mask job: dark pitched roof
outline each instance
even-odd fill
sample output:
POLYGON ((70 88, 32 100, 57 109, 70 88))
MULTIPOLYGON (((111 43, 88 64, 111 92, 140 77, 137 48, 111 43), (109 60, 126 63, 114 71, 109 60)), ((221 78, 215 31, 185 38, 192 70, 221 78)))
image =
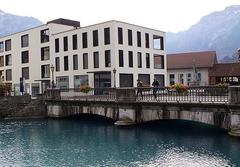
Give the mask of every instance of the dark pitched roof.
POLYGON ((195 64, 196 68, 208 68, 213 67, 213 65, 217 63, 216 51, 205 51, 203 52, 194 52, 184 53, 168 54, 167 57, 167 69, 186 69, 193 68, 193 64, 195 64))
POLYGON ((236 78, 236 76, 240 77, 240 63, 218 63, 220 64, 215 64, 212 69, 211 67, 209 71, 209 76, 221 77, 222 76, 231 77, 235 76, 236 78))

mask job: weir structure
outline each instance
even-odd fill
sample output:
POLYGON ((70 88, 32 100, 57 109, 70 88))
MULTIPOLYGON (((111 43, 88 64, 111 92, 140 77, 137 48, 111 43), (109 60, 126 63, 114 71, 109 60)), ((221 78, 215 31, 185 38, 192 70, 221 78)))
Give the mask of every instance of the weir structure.
POLYGON ((137 124, 152 121, 166 119, 176 119, 194 121, 212 125, 228 130, 233 135, 239 135, 240 123, 240 86, 221 87, 217 86, 211 87, 193 87, 183 91, 176 90, 168 88, 142 88, 139 90, 139 88, 114 88, 92 89, 88 92, 83 93, 78 89, 58 90, 60 89, 50 89, 47 91, 45 96, 47 108, 47 113, 48 117, 53 117, 55 118, 72 116, 80 114, 95 114, 113 119, 119 125, 128 124, 137 124), (142 95, 137 96, 137 91, 141 91, 142 91, 142 95))

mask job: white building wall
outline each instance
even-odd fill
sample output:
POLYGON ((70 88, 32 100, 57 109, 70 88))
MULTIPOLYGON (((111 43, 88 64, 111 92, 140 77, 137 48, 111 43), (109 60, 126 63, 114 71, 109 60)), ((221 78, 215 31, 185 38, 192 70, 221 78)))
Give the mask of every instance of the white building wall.
MULTIPOLYGON (((193 69, 177 69, 175 70, 167 70, 167 85, 170 86, 170 77, 169 79, 170 74, 174 74, 175 78, 175 83, 180 83, 179 76, 181 74, 185 75, 184 76, 183 79, 184 77, 184 85, 187 85, 188 84, 187 77, 188 74, 191 73, 191 78, 193 79, 194 72, 193 69)), ((201 77, 200 86, 207 86, 209 85, 208 68, 200 68, 196 70, 198 71, 196 72, 201 73, 201 77)))

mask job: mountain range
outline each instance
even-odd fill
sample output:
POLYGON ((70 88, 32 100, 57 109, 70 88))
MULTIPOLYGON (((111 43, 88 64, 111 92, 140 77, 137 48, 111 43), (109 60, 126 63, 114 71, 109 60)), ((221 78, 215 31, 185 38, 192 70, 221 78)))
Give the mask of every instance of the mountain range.
POLYGON ((199 51, 214 50, 217 52, 218 60, 226 62, 227 61, 233 61, 234 57, 236 57, 236 52, 239 47, 240 49, 240 5, 236 5, 225 8, 225 10, 221 11, 214 12, 206 16, 202 17, 200 21, 196 24, 190 27, 188 30, 176 33, 167 33, 167 39, 166 37, 167 47, 167 52, 170 53, 199 51))
POLYGON ((35 18, 31 17, 20 16, 7 13, 1 10, 0 11, 0 37, 3 36, 5 36, 14 33, 18 32, 34 27, 38 26, 44 23, 41 22, 41 21, 35 18))

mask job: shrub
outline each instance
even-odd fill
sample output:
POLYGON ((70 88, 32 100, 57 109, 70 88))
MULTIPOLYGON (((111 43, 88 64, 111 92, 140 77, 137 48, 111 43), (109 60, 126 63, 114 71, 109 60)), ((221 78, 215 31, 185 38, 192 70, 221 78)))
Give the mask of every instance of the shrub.
POLYGON ((178 92, 176 93, 187 93, 188 89, 188 86, 178 83, 173 84, 175 85, 171 85, 171 89, 174 89, 178 92))
POLYGON ((90 86, 86 85, 81 85, 80 88, 80 92, 87 93, 92 89, 90 86))
POLYGON ((4 96, 5 94, 10 92, 11 88, 11 86, 9 85, 4 84, 0 84, 0 96, 4 96))

